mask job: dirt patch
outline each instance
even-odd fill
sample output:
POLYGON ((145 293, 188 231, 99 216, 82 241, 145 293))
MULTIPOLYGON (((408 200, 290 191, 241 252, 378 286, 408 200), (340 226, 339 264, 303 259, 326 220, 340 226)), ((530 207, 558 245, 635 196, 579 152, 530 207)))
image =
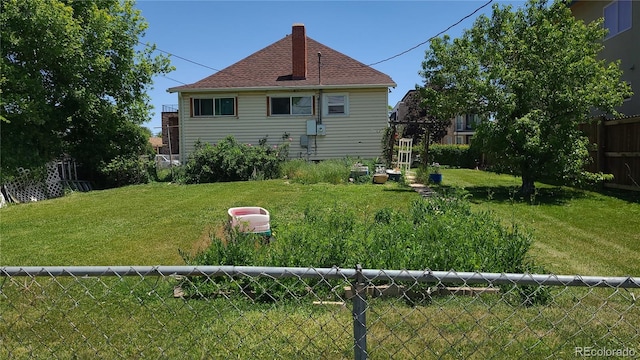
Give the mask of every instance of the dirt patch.
POLYGON ((207 225, 201 234, 198 239, 194 244, 192 248, 191 255, 194 255, 208 248, 211 244, 211 238, 217 238, 221 239, 223 243, 226 243, 226 239, 225 232, 223 223, 217 225, 207 225))

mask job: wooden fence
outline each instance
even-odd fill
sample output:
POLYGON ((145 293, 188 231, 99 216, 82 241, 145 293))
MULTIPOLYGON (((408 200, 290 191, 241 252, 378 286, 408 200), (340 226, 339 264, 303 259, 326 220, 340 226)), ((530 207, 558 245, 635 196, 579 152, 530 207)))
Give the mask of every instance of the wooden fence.
POLYGON ((580 129, 589 137, 590 143, 596 144, 590 153, 593 160, 587 167, 587 171, 614 174, 614 180, 604 184, 608 187, 640 191, 640 116, 610 120, 601 120, 595 123, 581 125, 580 129))

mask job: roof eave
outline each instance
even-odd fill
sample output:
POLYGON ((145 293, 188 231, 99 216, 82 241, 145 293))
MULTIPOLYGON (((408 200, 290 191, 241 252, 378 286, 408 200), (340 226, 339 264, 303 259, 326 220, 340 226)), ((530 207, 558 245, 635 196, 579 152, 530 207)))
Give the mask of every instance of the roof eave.
POLYGON ((187 92, 191 93, 212 92, 230 92, 253 91, 265 91, 274 90, 278 91, 297 90, 313 90, 342 89, 353 88, 357 89, 378 88, 382 88, 397 87, 396 83, 390 82, 392 83, 370 84, 355 84, 333 85, 310 85, 288 86, 284 85, 278 86, 238 87, 212 88, 192 88, 181 86, 167 89, 167 92, 172 93, 176 93, 187 92))

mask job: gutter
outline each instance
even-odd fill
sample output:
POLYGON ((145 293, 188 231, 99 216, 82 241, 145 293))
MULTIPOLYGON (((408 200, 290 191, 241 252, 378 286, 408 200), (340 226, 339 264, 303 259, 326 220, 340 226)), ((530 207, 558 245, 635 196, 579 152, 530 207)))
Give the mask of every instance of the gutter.
POLYGON ((382 88, 396 87, 398 85, 394 83, 387 83, 385 84, 358 84, 336 85, 320 85, 284 86, 270 86, 248 87, 210 88, 200 88, 178 87, 169 88, 166 91, 170 93, 183 92, 195 93, 216 92, 230 92, 253 91, 269 91, 280 90, 284 91, 301 90, 317 90, 321 89, 325 90, 340 89, 359 89, 382 88))

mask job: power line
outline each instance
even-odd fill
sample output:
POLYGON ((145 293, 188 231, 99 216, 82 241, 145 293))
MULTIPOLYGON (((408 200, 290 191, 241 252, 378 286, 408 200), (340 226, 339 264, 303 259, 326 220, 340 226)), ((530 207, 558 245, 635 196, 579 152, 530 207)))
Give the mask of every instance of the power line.
POLYGON ((490 0, 478 8, 455 23, 451 25, 437 34, 422 42, 404 51, 385 59, 369 64, 368 66, 376 65, 390 60, 396 58, 409 52, 429 42, 435 38, 441 35, 462 22, 475 14, 482 9, 489 5, 494 0, 490 0))
MULTIPOLYGON (((452 28, 458 25, 478 12, 493 2, 493 0, 488 0, 487 2, 459 20, 433 36, 426 40, 410 48, 397 54, 387 58, 367 65, 368 66, 373 66, 393 59, 403 55, 427 43, 446 32, 452 28)), ((221 70, 186 58, 155 47, 153 49, 179 59, 217 72, 221 71, 221 70)), ((188 85, 186 83, 169 77, 165 75, 162 75, 168 79, 184 85, 188 85)), ((138 41, 139 44, 147 47, 151 47, 151 45, 138 41)), ((284 88, 288 88, 288 86, 280 86, 284 88)))
POLYGON ((170 77, 165 75, 162 75, 162 77, 166 78, 173 81, 183 85, 188 85, 188 84, 183 82, 170 77))
MULTIPOLYGON (((191 63, 203 67, 213 70, 217 72, 221 70, 209 66, 180 56, 161 49, 160 49, 156 47, 153 49, 174 57, 191 63)), ((145 44, 139 41, 138 42, 139 44, 148 47, 152 47, 148 44, 145 44)))

